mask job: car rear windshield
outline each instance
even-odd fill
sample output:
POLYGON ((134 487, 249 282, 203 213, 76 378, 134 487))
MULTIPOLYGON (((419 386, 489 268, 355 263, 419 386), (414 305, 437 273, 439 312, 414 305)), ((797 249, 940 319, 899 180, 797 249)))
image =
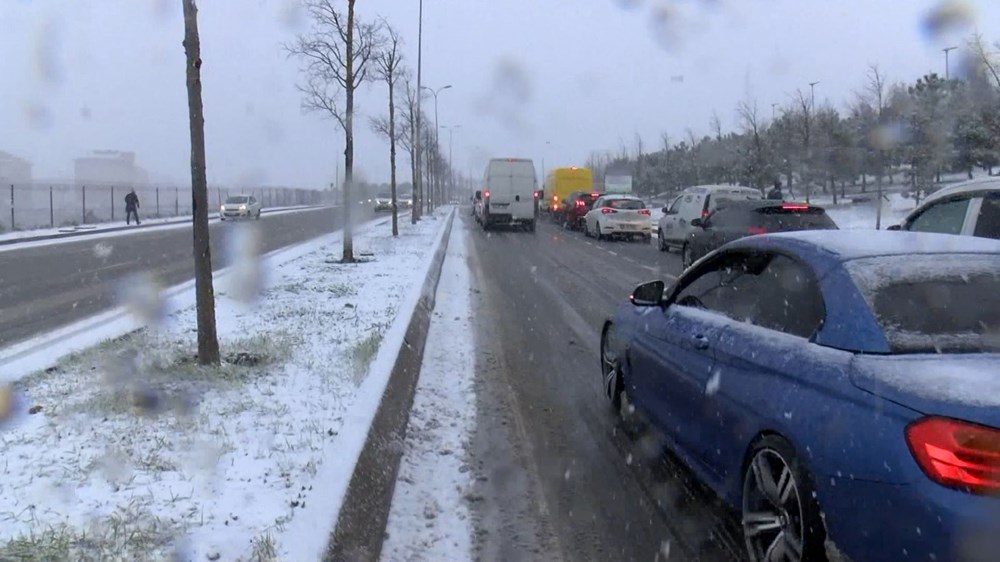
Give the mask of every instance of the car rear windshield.
POLYGON ((607 204, 607 206, 615 209, 630 210, 638 210, 646 208, 644 203, 640 200, 636 199, 610 199, 607 204))
POLYGON ((247 203, 249 198, 246 196, 231 196, 226 199, 226 204, 243 204, 247 203))
POLYGON ((928 254, 924 255, 886 256, 851 260, 846 265, 884 331, 892 351, 896 353, 927 353, 1000 352, 1000 255, 951 254, 928 254))
POLYGON ((837 225, 826 213, 824 209, 816 207, 792 206, 772 206, 755 209, 754 223, 770 232, 837 229, 837 225))

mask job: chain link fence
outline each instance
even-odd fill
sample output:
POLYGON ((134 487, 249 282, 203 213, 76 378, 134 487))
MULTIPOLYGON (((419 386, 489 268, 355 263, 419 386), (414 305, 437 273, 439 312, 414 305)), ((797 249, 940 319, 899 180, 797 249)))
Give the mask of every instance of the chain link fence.
MULTIPOLYGON (((166 185, 69 185, 31 183, 27 184, 9 184, 0 186, 0 232, 74 226, 121 221, 126 219, 125 196, 134 188, 139 200, 140 219, 190 216, 192 212, 191 188, 166 185)), ((210 216, 217 211, 222 202, 230 195, 249 194, 256 196, 264 208, 327 204, 332 201, 330 192, 285 187, 225 188, 209 187, 210 216)))

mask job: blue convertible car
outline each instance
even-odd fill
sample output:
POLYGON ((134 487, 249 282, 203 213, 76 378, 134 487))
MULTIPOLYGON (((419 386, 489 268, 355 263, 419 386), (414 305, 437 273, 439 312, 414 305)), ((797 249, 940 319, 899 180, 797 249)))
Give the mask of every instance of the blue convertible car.
POLYGON ((765 235, 740 239, 698 261, 668 290, 660 280, 639 286, 602 329, 601 348, 603 383, 609 399, 622 416, 636 416, 665 437, 670 450, 740 515, 747 551, 752 560, 824 560, 835 551, 857 562, 871 560, 1000 560, 1000 241, 937 234, 845 231, 765 235))

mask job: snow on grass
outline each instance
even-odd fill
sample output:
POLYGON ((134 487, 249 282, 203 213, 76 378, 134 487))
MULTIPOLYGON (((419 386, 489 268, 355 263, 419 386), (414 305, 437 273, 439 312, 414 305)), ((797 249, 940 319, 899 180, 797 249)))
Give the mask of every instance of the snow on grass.
POLYGON ((340 264, 340 244, 311 242, 286 252, 259 299, 250 305, 232 298, 239 284, 217 282, 217 320, 224 362, 218 367, 200 367, 193 358, 196 348, 195 314, 190 303, 159 326, 121 337, 66 357, 56 367, 31 374, 16 383, 22 409, 41 408, 0 428, 0 560, 157 559, 163 558, 241 560, 267 559, 278 552, 285 528, 299 519, 330 515, 318 507, 332 500, 313 491, 324 464, 357 460, 326 455, 341 433, 384 335, 413 286, 421 284, 442 220, 431 218, 413 226, 402 224, 400 238, 391 239, 388 224, 357 233, 354 249, 367 263, 340 264))
POLYGON ((473 483, 467 457, 468 444, 475 423, 474 366, 474 348, 470 301, 471 286, 466 258, 465 232, 456 228, 452 234, 438 289, 438 296, 430 327, 413 407, 408 425, 404 454, 394 492, 382 557, 386 561, 406 561, 471 560, 472 525, 466 496, 473 483))

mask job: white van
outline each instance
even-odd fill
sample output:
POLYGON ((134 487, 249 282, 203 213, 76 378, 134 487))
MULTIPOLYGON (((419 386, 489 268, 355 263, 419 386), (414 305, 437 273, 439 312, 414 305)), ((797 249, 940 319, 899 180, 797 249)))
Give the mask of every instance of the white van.
POLYGON ((511 158, 491 159, 487 166, 484 177, 484 190, 475 192, 474 214, 485 230, 493 226, 521 226, 530 231, 534 231, 537 212, 537 180, 532 159, 511 158))
POLYGON ((681 247, 695 229, 690 223, 693 218, 703 219, 727 201, 764 199, 761 191, 753 188, 735 185, 702 185, 687 188, 678 195, 669 206, 663 208, 663 215, 657 226, 658 248, 662 251, 666 251, 672 246, 681 247))

